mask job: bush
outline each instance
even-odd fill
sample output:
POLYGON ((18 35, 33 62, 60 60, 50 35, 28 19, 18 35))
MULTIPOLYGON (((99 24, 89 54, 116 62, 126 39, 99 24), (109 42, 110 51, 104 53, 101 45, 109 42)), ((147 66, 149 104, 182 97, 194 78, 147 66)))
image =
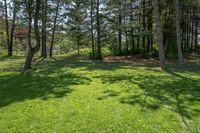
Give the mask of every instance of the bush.
POLYGON ((7 50, 1 47, 0 48, 0 57, 3 57, 7 55, 7 50))

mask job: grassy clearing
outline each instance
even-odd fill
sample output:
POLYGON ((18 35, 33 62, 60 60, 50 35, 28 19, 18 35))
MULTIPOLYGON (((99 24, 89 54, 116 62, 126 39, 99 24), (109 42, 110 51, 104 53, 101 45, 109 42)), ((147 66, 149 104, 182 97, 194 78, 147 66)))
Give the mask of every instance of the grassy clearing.
POLYGON ((74 59, 67 57, 61 57, 56 61, 52 61, 48 60, 35 66, 33 70, 24 72, 21 68, 24 59, 20 58, 16 59, 9 59, 1 60, 0 67, 0 133, 12 133, 29 132, 42 133, 46 132, 66 133, 76 132, 87 133, 131 133, 135 132, 148 133, 182 133, 187 132, 196 133, 200 132, 200 66, 189 65, 182 70, 178 70, 175 66, 170 66, 164 71, 155 65, 137 65, 133 63, 125 63, 121 62, 107 63, 93 62, 85 60, 74 59))

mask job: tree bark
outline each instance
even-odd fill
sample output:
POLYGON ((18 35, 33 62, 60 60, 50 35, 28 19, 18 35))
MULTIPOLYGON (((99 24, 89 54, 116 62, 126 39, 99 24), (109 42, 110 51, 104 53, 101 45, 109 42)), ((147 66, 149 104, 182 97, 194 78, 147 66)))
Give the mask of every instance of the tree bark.
POLYGON ((122 6, 121 0, 119 0, 119 6, 118 4, 119 8, 118 6, 119 10, 118 23, 119 30, 118 31, 118 42, 119 46, 118 49, 119 47, 118 51, 119 49, 119 54, 123 53, 122 52, 122 45, 121 47, 122 43, 122 32, 121 28, 122 24, 122 15, 121 11, 122 13, 121 8, 121 4, 122 6))
POLYGON ((93 19, 93 10, 94 0, 91 0, 91 9, 90 13, 91 17, 90 15, 91 19, 91 34, 92 38, 91 36, 92 40, 92 57, 94 60, 95 56, 95 51, 94 38, 94 32, 93 34, 94 30, 93 19))
MULTIPOLYGON (((147 21, 148 25, 148 31, 149 33, 152 32, 152 9, 148 9, 150 10, 147 12, 149 12, 148 15, 148 23, 147 21)), ((151 45, 152 42, 151 39, 152 39, 152 35, 148 35, 147 42, 147 50, 148 54, 151 48, 152 43, 151 45)), ((149 0, 149 3, 148 3, 150 7, 152 6, 152 2, 153 1, 149 0)))
POLYGON ((191 54, 194 50, 194 45, 193 47, 194 43, 193 44, 194 40, 194 23, 195 22, 191 21, 191 34, 190 47, 190 52, 191 54))
POLYGON ((159 5, 158 0, 153 0, 153 4, 155 17, 156 25, 156 32, 158 45, 159 57, 160 62, 160 66, 163 70, 165 67, 165 56, 163 42, 163 33, 161 27, 160 16, 159 5))
MULTIPOLYGON (((78 35, 76 36, 76 41, 77 41, 77 51, 78 51, 78 55, 80 55, 80 36, 79 33, 77 33, 78 35)), ((79 28, 78 28, 79 29, 79 28)), ((78 31, 79 31, 79 30, 78 31)))
POLYGON ((16 6, 16 0, 13 0, 14 9, 13 10, 13 15, 11 28, 10 33, 10 39, 8 47, 8 55, 9 57, 13 55, 13 43, 14 33, 15 27, 16 13, 17 9, 16 8, 17 4, 16 6))
MULTIPOLYGON (((39 51, 40 47, 40 36, 38 23, 40 8, 41 0, 37 0, 36 3, 36 7, 34 17, 34 27, 35 41, 36 45, 33 47, 32 48, 30 43, 29 46, 30 44, 29 49, 29 50, 27 55, 24 67, 26 69, 31 69, 32 60, 35 53, 39 51)), ((30 4, 32 4, 30 1, 29 3, 29 7, 31 6, 30 4)), ((32 10, 30 9, 32 8, 28 9, 28 10, 32 10)), ((29 34, 31 34, 30 32, 29 34)), ((30 19, 30 16, 29 17, 30 19)))
POLYGON ((195 26, 195 34, 194 32, 195 36, 194 43, 195 48, 195 52, 197 52, 197 48, 198 40, 198 21, 196 19, 195 26))
POLYGON ((33 49, 29 49, 25 62, 24 69, 31 69, 32 67, 32 61, 34 54, 35 53, 31 50, 33 49))
MULTIPOLYGON (((131 36, 132 50, 133 55, 135 52, 135 47, 134 36, 134 32, 133 34, 134 30, 132 26, 131 27, 131 31, 130 32, 131 36)), ((133 21, 133 0, 131 0, 131 13, 130 18, 132 24, 133 21)))
POLYGON ((176 32, 177 46, 178 54, 179 66, 182 67, 184 63, 183 54, 182 53, 181 42, 181 38, 180 23, 180 11, 179 7, 180 9, 179 4, 179 0, 175 0, 176 14, 176 32))
POLYGON ((46 46, 47 34, 46 30, 47 24, 47 0, 43 0, 42 3, 43 7, 43 11, 42 26, 42 44, 40 45, 42 45, 41 49, 42 47, 41 52, 41 57, 46 58, 47 56, 47 50, 46 46))
POLYGON ((143 7, 142 12, 143 10, 142 21, 143 29, 142 42, 142 55, 144 56, 146 52, 146 45, 145 47, 146 43, 146 32, 145 34, 146 30, 146 8, 145 10, 146 6, 146 0, 143 0, 142 5, 142 9, 143 7))
POLYGON ((9 44, 10 44, 9 41, 9 28, 8 17, 7 4, 7 0, 4 0, 4 6, 5 10, 4 8, 5 12, 5 16, 6 28, 5 26, 6 30, 6 45, 8 53, 8 57, 10 52, 10 51, 9 47, 10 49, 9 44))
POLYGON ((100 35, 100 30, 101 32, 100 25, 100 19, 99 12, 100 0, 97 0, 96 11, 96 15, 97 19, 96 17, 97 25, 97 59, 102 60, 101 48, 100 35))
POLYGON ((50 47, 50 51, 49 56, 52 57, 53 53, 53 46, 54 42, 55 32, 57 20, 58 14, 59 4, 60 0, 57 0, 56 14, 54 20, 53 28, 51 42, 50 47))

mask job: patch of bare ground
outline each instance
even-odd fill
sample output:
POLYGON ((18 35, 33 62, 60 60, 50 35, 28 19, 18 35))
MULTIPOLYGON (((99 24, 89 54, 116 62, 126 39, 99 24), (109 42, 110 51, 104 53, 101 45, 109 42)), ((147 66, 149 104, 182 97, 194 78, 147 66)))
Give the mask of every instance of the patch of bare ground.
MULTIPOLYGON (((107 56, 103 58, 103 62, 109 62, 107 63, 117 62, 121 62, 132 63, 132 62, 143 65, 155 65, 159 64, 159 59, 157 58, 144 58, 140 55, 127 55, 125 56, 107 56)), ((185 63, 189 63, 197 65, 200 65, 200 55, 190 55, 189 57, 188 55, 186 59, 185 57, 185 63)), ((167 59, 166 62, 168 64, 178 64, 178 60, 176 59, 167 59)))
POLYGON ((107 63, 117 62, 121 62, 132 63, 132 62, 140 64, 159 64, 159 60, 155 58, 148 58, 150 59, 141 58, 140 56, 134 55, 128 55, 126 56, 107 56, 103 58, 103 62, 109 62, 107 63))
POLYGON ((192 54, 188 56, 187 57, 185 60, 187 62, 193 64, 200 65, 200 55, 198 54, 192 54))

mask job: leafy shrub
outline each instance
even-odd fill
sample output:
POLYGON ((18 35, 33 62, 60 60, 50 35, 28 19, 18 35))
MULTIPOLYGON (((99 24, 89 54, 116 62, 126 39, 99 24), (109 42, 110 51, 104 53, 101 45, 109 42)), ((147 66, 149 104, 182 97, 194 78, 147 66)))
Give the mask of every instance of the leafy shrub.
POLYGON ((1 47, 0 48, 0 57, 3 57, 7 55, 7 50, 1 47))

